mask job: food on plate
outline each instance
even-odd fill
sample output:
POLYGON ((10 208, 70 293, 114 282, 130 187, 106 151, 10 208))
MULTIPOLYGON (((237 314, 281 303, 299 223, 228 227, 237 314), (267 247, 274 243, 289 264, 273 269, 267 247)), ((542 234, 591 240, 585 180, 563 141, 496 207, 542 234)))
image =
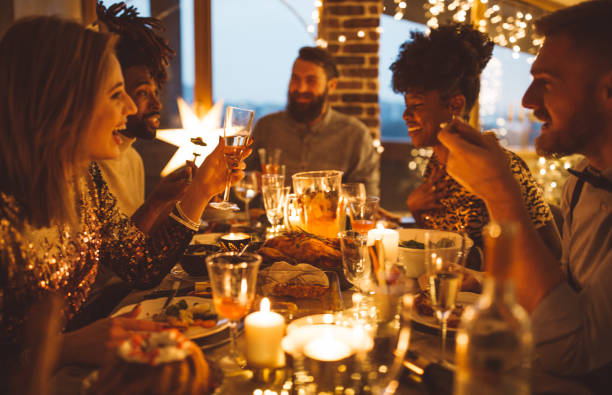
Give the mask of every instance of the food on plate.
POLYGON ((342 267, 342 258, 338 239, 329 239, 300 232, 294 232, 289 234, 278 236, 267 240, 258 251, 262 258, 270 263, 279 261, 283 261, 291 263, 307 263, 322 269, 336 269, 342 267))
MULTIPOLYGON (((422 316, 431 317, 435 317, 435 311, 432 305, 431 299, 428 291, 423 291, 418 294, 414 300, 414 307, 417 312, 422 316)), ((450 316, 447 322, 449 328, 457 328, 459 324, 461 315, 462 315, 465 306, 461 305, 460 303, 456 303, 455 307, 452 311, 450 316)))
POLYGON ((160 313, 153 315, 153 320, 155 321, 168 323, 172 327, 182 330, 185 330, 190 327, 197 326, 205 328, 211 328, 215 326, 218 316, 213 311, 210 304, 206 303, 196 303, 190 307, 184 299, 170 305, 163 311, 160 313))
MULTIPOLYGON (((424 249, 425 247, 424 243, 419 242, 413 239, 405 241, 400 241, 399 246, 404 248, 419 249, 424 249)), ((433 242, 432 248, 449 248, 454 246, 454 241, 450 238, 442 238, 436 242, 433 242)))
POLYGON ((259 277, 261 292, 264 295, 300 298, 317 298, 323 296, 329 287, 329 280, 326 274, 321 270, 309 264, 304 264, 292 265, 286 262, 277 262, 268 268, 261 270, 259 277))
POLYGON ((170 394, 193 395, 210 393, 213 386, 213 380, 209 366, 198 346, 188 340, 179 332, 175 329, 159 332, 134 334, 120 345, 113 360, 101 368, 96 379, 85 393, 98 395, 109 394, 170 394))

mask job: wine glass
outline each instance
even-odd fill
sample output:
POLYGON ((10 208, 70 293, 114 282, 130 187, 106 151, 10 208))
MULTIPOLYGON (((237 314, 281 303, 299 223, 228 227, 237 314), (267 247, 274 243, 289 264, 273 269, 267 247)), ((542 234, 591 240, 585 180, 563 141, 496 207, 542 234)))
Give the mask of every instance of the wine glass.
POLYGON ((373 196, 369 196, 363 200, 355 201, 349 205, 351 224, 353 229, 359 232, 367 234, 369 230, 373 229, 375 226, 375 216, 378 209, 379 201, 379 197, 373 196))
POLYGON ((466 251, 466 242, 465 235, 461 234, 461 241, 455 241, 453 245, 449 246, 445 246, 446 239, 435 241, 432 232, 425 232, 425 256, 426 272, 429 282, 429 292, 433 308, 436 312, 436 316, 441 324, 441 360, 444 361, 446 349, 447 325, 449 316, 454 308, 457 296, 461 288, 463 273, 462 267, 465 261, 466 251))
POLYGON ((246 218, 250 223, 249 208, 249 204, 251 200, 255 197, 258 192, 259 188, 258 176, 257 172, 249 171, 245 173, 245 177, 234 185, 234 191, 237 197, 245 203, 245 208, 246 218))
POLYGON ((367 234, 352 230, 349 230, 338 233, 341 248, 343 272, 346 279, 358 289, 360 293, 366 292, 370 289, 372 272, 371 264, 368 258, 367 243, 367 234))
POLYGON ((243 153, 246 149, 249 139, 252 127, 254 111, 228 106, 226 110, 224 129, 225 152, 224 153, 226 159, 227 171, 227 180, 224 193, 224 197, 222 202, 211 202, 210 205, 214 208, 222 210, 239 210, 239 207, 234 203, 229 202, 230 176, 233 168, 240 162, 243 153))
POLYGON ((290 187, 285 187, 281 185, 267 185, 262 187, 262 194, 267 217, 272 226, 271 229, 272 233, 277 233, 280 228, 280 224, 284 216, 285 200, 290 191, 290 187))
POLYGON ((219 316, 229 319, 230 335, 230 346, 229 355, 223 358, 229 365, 236 364, 241 368, 246 367, 246 360, 236 347, 237 329, 237 324, 246 314, 250 310, 255 297, 256 283, 259 266, 261 262, 261 256, 253 253, 231 251, 218 253, 207 257, 206 262, 211 284, 215 309, 219 316))

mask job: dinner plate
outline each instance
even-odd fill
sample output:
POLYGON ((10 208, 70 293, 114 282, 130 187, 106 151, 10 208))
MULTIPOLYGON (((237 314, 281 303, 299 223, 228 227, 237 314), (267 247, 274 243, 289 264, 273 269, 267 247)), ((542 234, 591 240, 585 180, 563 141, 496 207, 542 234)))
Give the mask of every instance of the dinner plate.
MULTIPOLYGON (((433 316, 428 316, 420 314, 415 307, 412 312, 412 320, 417 323, 424 326, 434 329, 439 330, 440 328, 440 324, 438 320, 433 316)), ((470 292, 460 292, 457 297, 456 305, 463 306, 468 306, 473 304, 477 300, 480 295, 476 293, 470 292)), ((447 327, 448 332, 452 333, 456 332, 457 328, 447 327)))
MULTIPOLYGON (((223 330, 228 326, 227 319, 219 319, 214 327, 210 328, 205 328, 198 326, 189 327, 188 329, 183 332, 183 335, 189 339, 196 339, 212 335, 223 330)), ((167 298, 161 298, 145 300, 140 303, 141 307, 141 311, 137 319, 152 320, 154 314, 160 313, 163 306, 167 298)), ((177 297, 173 299, 172 304, 178 303, 181 300, 185 300, 189 307, 192 307, 197 304, 201 305, 206 303, 210 308, 211 312, 214 312, 213 300, 190 296, 186 296, 184 297, 177 297)), ((137 305, 134 304, 123 307, 112 315, 113 316, 124 314, 132 310, 137 305)))

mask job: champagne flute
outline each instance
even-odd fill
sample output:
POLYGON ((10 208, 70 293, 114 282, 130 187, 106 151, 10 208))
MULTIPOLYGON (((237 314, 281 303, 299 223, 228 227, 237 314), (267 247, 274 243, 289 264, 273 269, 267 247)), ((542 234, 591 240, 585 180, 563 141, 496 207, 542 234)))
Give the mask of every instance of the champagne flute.
POLYGON ((241 368, 246 367, 246 360, 236 347, 237 325, 250 309, 254 300, 258 269, 261 262, 261 256, 253 253, 232 251, 213 254, 205 259, 211 284, 215 309, 220 316, 229 319, 230 335, 230 347, 229 354, 223 358, 222 362, 226 361, 228 365, 236 364, 241 368))
POLYGON ((437 242, 433 240, 433 234, 430 232, 425 232, 425 255, 426 271, 429 282, 429 292, 433 308, 436 312, 436 316, 441 324, 441 361, 445 360, 447 329, 448 320, 455 305, 456 299, 461 287, 463 276, 462 266, 465 261, 466 249, 465 235, 461 235, 460 245, 455 244, 449 247, 439 247, 437 242))
POLYGON ((229 202, 230 176, 233 168, 240 162, 243 153, 246 149, 249 139, 252 127, 254 111, 228 106, 226 110, 224 129, 225 152, 224 153, 226 159, 227 171, 227 180, 224 193, 224 197, 222 202, 211 202, 210 205, 214 208, 222 210, 239 210, 239 207, 234 203, 229 202))
POLYGON ((249 204, 251 200, 255 197, 258 192, 259 188, 258 176, 256 172, 250 171, 245 173, 245 177, 234 185, 234 191, 237 197, 245 203, 246 220, 250 222, 249 209, 249 204))
POLYGON ((371 280, 372 272, 371 263, 368 258, 367 243, 367 235, 353 230, 339 232, 339 236, 342 256, 342 265, 345 278, 358 289, 360 293, 368 293, 371 287, 371 280))

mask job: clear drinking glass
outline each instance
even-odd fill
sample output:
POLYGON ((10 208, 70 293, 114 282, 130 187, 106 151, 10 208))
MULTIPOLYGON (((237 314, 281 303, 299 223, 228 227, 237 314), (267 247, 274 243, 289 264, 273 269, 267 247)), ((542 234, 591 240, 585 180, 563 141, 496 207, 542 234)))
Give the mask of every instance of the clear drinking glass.
POLYGON ((236 364, 241 368, 246 367, 246 360, 236 347, 237 329, 237 324, 251 308, 255 295, 258 270, 262 259, 259 255, 247 252, 241 253, 233 251, 214 254, 206 258, 206 262, 211 284, 215 308, 218 315, 229 320, 230 332, 230 348, 229 353, 225 358, 229 365, 236 364))
POLYGON ((343 266, 343 271, 346 279, 358 289, 362 293, 366 292, 370 289, 372 272, 371 264, 368 258, 367 241, 367 235, 353 230, 339 232, 343 266))
POLYGON ((286 197, 289 193, 291 187, 287 187, 276 185, 262 186, 262 194, 267 217, 272 226, 271 229, 273 234, 280 230, 280 225, 284 217, 285 205, 286 197))
POLYGON ((342 210, 341 199, 341 181, 343 172, 335 170, 326 170, 322 171, 314 171, 297 173, 292 176, 294 190, 300 204, 302 219, 301 221, 305 231, 317 235, 330 238, 336 238, 339 231, 343 229, 345 214, 342 210))
POLYGON ((281 149, 279 148, 259 148, 258 153, 263 174, 280 174, 281 164, 280 165, 281 149))
POLYGON ((441 324, 441 358, 444 362, 446 349, 447 321, 455 305, 456 299, 461 287, 463 276, 462 266, 464 265, 466 253, 466 236, 462 234, 461 241, 450 246, 445 246, 447 240, 435 240, 431 232, 426 232, 424 245, 426 271, 429 282, 429 292, 433 308, 436 312, 436 316, 441 324))
POLYGON ((379 204, 379 197, 374 196, 370 196, 362 200, 356 200, 349 204, 349 209, 352 229, 362 233, 367 234, 369 230, 373 229, 375 226, 375 217, 379 204))
POLYGON ((261 184, 262 188, 268 186, 278 186, 280 187, 285 185, 285 178, 284 174, 263 174, 261 178, 261 184))
POLYGON ((237 205, 228 201, 229 195, 230 183, 229 179, 233 168, 239 163, 246 148, 251 134, 254 112, 250 110, 242 109, 228 106, 226 110, 224 129, 225 154, 227 169, 227 182, 225 188, 223 202, 211 202, 210 206, 217 209, 224 210, 240 210, 237 205))
POLYGON ((259 190, 259 184, 257 174, 257 172, 250 171, 245 173, 245 177, 234 185, 234 191, 237 197, 245 203, 246 220, 250 222, 249 209, 249 204, 251 200, 255 197, 259 190))

